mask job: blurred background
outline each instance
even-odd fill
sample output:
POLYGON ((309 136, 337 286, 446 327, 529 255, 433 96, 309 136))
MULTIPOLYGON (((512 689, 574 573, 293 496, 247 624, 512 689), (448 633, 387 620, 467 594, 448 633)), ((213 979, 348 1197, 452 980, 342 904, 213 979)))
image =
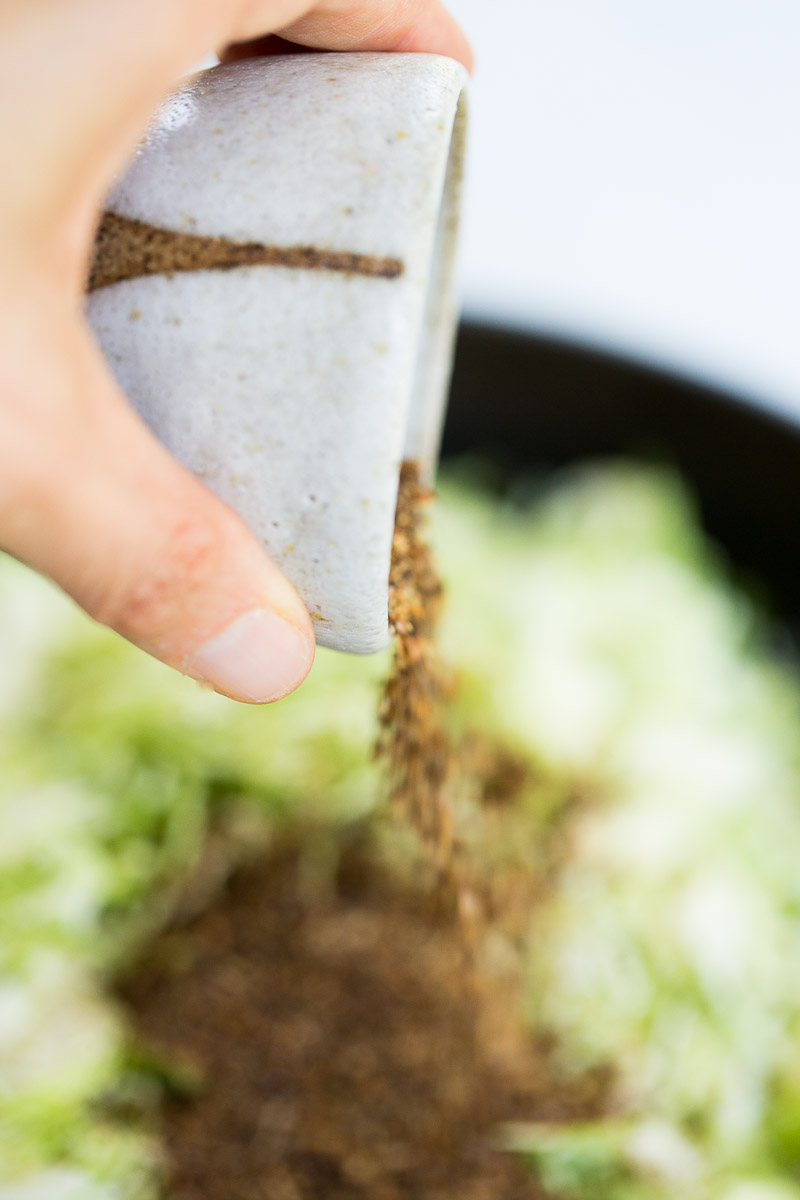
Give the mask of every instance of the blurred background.
POLYGON ((794 134, 800 87, 795 65, 800 44, 800 16, 790 3, 709 0, 646 8, 620 0, 599 7, 585 0, 554 4, 506 0, 490 7, 470 0, 455 0, 453 7, 476 45, 477 67, 471 93, 471 135, 462 242, 462 271, 466 326, 460 344, 446 449, 493 441, 546 468, 587 456, 622 453, 667 459, 680 469, 696 492, 705 527, 768 592, 781 614, 794 619, 800 606, 794 547, 799 473, 800 367, 797 284, 800 246, 796 231, 800 181, 794 134), (491 422, 481 407, 491 395, 491 422))

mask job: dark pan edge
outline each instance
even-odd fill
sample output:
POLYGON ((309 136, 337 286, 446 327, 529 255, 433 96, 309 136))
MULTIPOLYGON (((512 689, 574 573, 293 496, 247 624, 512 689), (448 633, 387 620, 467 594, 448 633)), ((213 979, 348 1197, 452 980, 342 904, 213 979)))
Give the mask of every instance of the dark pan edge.
POLYGON ((787 421, 755 409, 742 399, 602 353, 536 336, 468 322, 460 328, 443 449, 444 456, 477 451, 499 459, 510 471, 529 466, 546 472, 587 458, 644 457, 668 462, 679 469, 695 491, 705 529, 722 545, 739 570, 762 581, 770 601, 779 614, 796 623, 800 618, 800 573, 797 562, 800 521, 800 430, 787 421))

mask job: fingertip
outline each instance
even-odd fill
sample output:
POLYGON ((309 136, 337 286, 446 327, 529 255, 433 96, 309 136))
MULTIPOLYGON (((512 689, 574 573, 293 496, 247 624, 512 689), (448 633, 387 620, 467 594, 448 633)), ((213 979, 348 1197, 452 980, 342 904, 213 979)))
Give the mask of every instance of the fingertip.
POLYGON ((254 704, 266 704, 282 698, 295 690, 306 678, 313 664, 315 649, 313 631, 302 629, 267 608, 258 607, 241 614, 193 650, 183 666, 185 673, 200 681, 208 684, 218 692, 236 700, 254 704))

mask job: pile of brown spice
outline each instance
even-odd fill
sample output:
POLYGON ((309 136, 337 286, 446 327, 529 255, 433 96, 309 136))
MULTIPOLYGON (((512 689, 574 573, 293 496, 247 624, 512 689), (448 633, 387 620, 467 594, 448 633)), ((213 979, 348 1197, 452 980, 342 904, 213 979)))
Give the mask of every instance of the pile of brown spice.
POLYGON ((335 877, 320 869, 335 848, 319 853, 331 831, 312 830, 277 843, 265 859, 231 879, 215 905, 182 928, 163 934, 124 991, 136 1030, 172 1084, 163 1112, 168 1200, 545 1200, 545 1193, 518 1157, 503 1151, 499 1128, 505 1122, 586 1120, 601 1113, 606 1102, 607 1081, 602 1072, 564 1079, 552 1042, 532 1038, 520 1024, 485 1019, 493 995, 476 988, 474 974, 465 968, 462 937, 449 915, 431 908, 418 880, 388 873, 367 829, 363 842, 340 835, 335 877))

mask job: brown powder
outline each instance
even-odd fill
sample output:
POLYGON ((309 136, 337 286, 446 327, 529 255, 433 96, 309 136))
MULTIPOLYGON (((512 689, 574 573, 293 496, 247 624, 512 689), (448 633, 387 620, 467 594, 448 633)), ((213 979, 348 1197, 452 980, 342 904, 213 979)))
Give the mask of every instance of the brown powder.
POLYGON ((379 706, 379 735, 375 754, 387 770, 390 804, 413 826, 426 848, 444 868, 453 852, 453 816, 448 786, 452 763, 452 751, 445 725, 444 712, 448 689, 447 675, 437 653, 434 637, 442 599, 442 587, 423 531, 424 507, 431 494, 421 485, 418 464, 404 461, 401 470, 389 581, 389 621, 394 637, 392 668, 379 706))
MULTIPOLYGON (((569 854, 569 821, 543 823, 532 846, 530 813, 522 802, 532 778, 531 764, 484 733, 451 737, 446 716, 452 690, 434 642, 443 593, 422 528, 428 494, 414 464, 406 463, 401 476, 390 583, 390 617, 395 639, 392 669, 382 697, 377 753, 386 770, 393 811, 416 832, 426 862, 434 864, 434 888, 415 855, 388 853, 373 824, 337 831, 318 829, 279 839, 266 858, 233 876, 212 908, 159 938, 125 989, 139 1035, 176 1085, 164 1106, 168 1197, 177 1200, 547 1200, 544 1189, 516 1157, 500 1150, 502 1123, 588 1121, 610 1108, 613 1078, 604 1070, 564 1077, 553 1038, 532 1035, 523 1017, 519 969, 532 918, 569 854)), ((563 811, 581 807, 577 790, 563 811)))
POLYGON ((436 632, 442 605, 442 586, 424 529, 426 509, 433 495, 422 485, 418 464, 406 460, 401 468, 389 583, 389 623, 394 635, 392 666, 379 704, 379 732, 375 754, 386 770, 390 807, 416 831, 424 858, 434 866, 438 898, 449 901, 461 918, 462 930, 474 939, 485 918, 501 923, 501 907, 497 902, 497 879, 485 856, 489 831, 499 823, 494 810, 514 805, 531 777, 531 764, 500 742, 474 730, 455 742, 448 726, 448 706, 455 688, 437 647, 436 632))
POLYGON ((462 940, 449 917, 431 909, 416 880, 396 878, 379 858, 368 830, 365 842, 339 840, 335 879, 326 879, 318 864, 337 852, 325 843, 331 832, 309 830, 297 840, 277 844, 265 860, 231 880, 214 906, 183 928, 162 936, 124 992, 140 1037, 173 1084, 163 1112, 169 1200, 545 1200, 544 1191, 516 1157, 502 1151, 497 1127, 507 1121, 560 1122, 597 1116, 606 1102, 607 1081, 600 1072, 568 1080, 559 1073, 553 1044, 485 1016, 490 994, 475 987, 473 974, 465 970, 462 940))
POLYGON ((422 864, 434 870, 423 874, 439 906, 456 917, 466 961, 477 980, 485 971, 488 944, 501 939, 506 946, 502 1004, 497 979, 482 981, 498 993, 482 1010, 513 1026, 518 1023, 517 1005, 526 940, 530 935, 531 915, 555 884, 570 850, 570 831, 585 804, 594 800, 590 790, 575 784, 557 787, 562 815, 551 829, 545 813, 533 818, 523 803, 536 774, 531 760, 497 738, 475 727, 455 734, 449 710, 456 688, 437 648, 436 633, 442 606, 442 586, 425 532, 425 515, 433 493, 422 485, 417 463, 403 462, 400 476, 389 585, 389 620, 394 636, 393 659, 380 702, 376 757, 384 767, 391 810, 417 834, 422 864))
POLYGON ((228 270, 238 267, 276 266, 307 270, 320 270, 390 279, 398 277, 403 271, 403 263, 398 259, 305 246, 278 246, 196 234, 168 229, 106 211, 97 232, 87 288, 91 291, 122 281, 144 276, 202 270, 228 270))

